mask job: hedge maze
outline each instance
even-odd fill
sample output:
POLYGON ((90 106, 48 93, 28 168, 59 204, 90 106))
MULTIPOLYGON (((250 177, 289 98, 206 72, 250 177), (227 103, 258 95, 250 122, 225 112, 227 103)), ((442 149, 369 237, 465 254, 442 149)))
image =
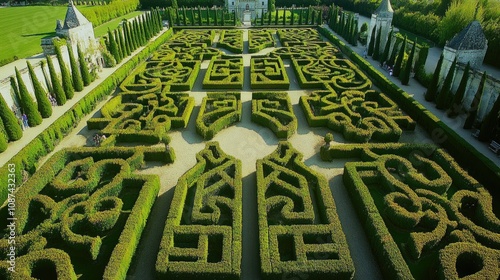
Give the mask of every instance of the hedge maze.
POLYGON ((241 30, 223 30, 220 37, 219 41, 217 43, 217 47, 223 48, 228 50, 236 54, 240 54, 243 53, 243 31, 241 30))
POLYGON ((248 30, 248 38, 249 48, 248 52, 251 53, 255 53, 260 51, 268 47, 273 47, 275 44, 273 36, 273 31, 269 30, 248 30))
POLYGON ((409 130, 414 130, 416 123, 408 116, 403 116, 397 105, 384 94, 371 90, 362 91, 358 90, 348 90, 344 91, 340 94, 327 85, 327 90, 314 91, 308 96, 300 96, 300 104, 306 116, 309 126, 316 126, 327 127, 337 132, 342 133, 345 139, 354 142, 367 142, 371 140, 381 142, 397 142, 402 134, 402 129, 409 130))
POLYGON ((493 199, 486 189, 464 171, 444 150, 426 144, 377 144, 333 146, 322 150, 322 159, 333 160, 340 158, 356 158, 357 160, 345 164, 343 180, 367 234, 374 252, 386 279, 427 279, 431 275, 440 279, 498 279, 500 275, 500 222, 493 209, 493 199))
POLYGON ((243 64, 243 60, 241 57, 223 56, 212 58, 203 81, 203 89, 243 89, 244 77, 243 64))
POLYGON ((288 94, 285 92, 253 92, 252 97, 252 121, 266 127, 270 128, 278 138, 288 139, 294 134, 297 128, 297 120, 293 112, 292 106, 288 94))
POLYGON ((196 120, 196 127, 197 133, 207 140, 212 139, 218 132, 227 127, 228 127, 241 120, 242 108, 242 104, 239 91, 238 93, 226 93, 208 92, 206 97, 203 99, 199 114, 196 120))
MULTIPOLYGON (((3 228, 0 250, 4 259, 12 246, 16 246, 16 273, 7 273, 8 263, 3 260, 0 264, 1 279, 77 279, 77 275, 81 279, 124 279, 146 223, 147 218, 158 193, 160 185, 157 175, 137 175, 133 172, 146 161, 160 161, 166 164, 174 161, 173 151, 162 148, 139 148, 77 148, 60 151, 50 158, 16 193, 16 233, 15 244, 9 243, 7 229, 3 228)), ((0 211, 2 219, 7 220, 7 204, 0 211)))
POLYGON ((302 155, 287 142, 280 142, 277 149, 265 158, 257 161, 257 190, 261 268, 264 279, 277 279, 285 275, 306 275, 312 279, 349 279, 353 277, 354 269, 347 243, 338 218, 335 205, 326 179, 309 168, 302 161, 302 155))
POLYGON ((280 41, 284 47, 288 46, 287 43, 292 42, 321 42, 323 41, 320 35, 316 29, 308 28, 302 29, 296 28, 291 29, 278 29, 277 33, 280 41))
POLYGON ((194 279, 198 277, 202 279, 240 279, 240 273, 242 241, 242 185, 241 162, 223 152, 216 142, 208 142, 204 150, 197 154, 197 164, 179 178, 171 205, 164 231, 156 264, 157 278, 180 279, 194 279))
POLYGON ((251 57, 251 80, 250 84, 252 89, 288 89, 290 84, 289 79, 284 66, 282 59, 279 57, 275 58, 269 57, 251 57))

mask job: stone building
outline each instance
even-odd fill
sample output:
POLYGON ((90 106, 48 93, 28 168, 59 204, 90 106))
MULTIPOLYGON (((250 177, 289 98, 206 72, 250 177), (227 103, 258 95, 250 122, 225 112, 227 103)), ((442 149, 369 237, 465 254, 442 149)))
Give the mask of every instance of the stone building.
POLYGON ((226 6, 230 12, 236 11, 236 16, 239 17, 242 22, 249 21, 257 16, 260 18, 262 14, 267 12, 268 8, 268 0, 226 0, 226 6))
POLYGON ((381 4, 371 16, 370 26, 368 31, 368 35, 367 42, 370 43, 373 28, 376 28, 376 34, 378 31, 380 27, 381 29, 380 50, 384 50, 388 37, 391 28, 394 12, 391 5, 390 0, 382 0, 381 4))

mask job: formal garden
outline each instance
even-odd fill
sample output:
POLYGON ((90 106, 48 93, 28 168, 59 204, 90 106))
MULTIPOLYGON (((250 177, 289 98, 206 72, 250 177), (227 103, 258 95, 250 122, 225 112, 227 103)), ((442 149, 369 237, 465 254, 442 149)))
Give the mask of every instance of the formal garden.
MULTIPOLYGON (((391 279, 455 279, 459 278, 496 279, 500 276, 500 209, 498 199, 499 170, 410 96, 386 78, 324 27, 306 28, 277 27, 253 29, 206 29, 172 28, 164 32, 50 126, 0 169, 1 180, 11 178, 18 188, 14 195, 5 188, 1 190, 0 220, 4 221, 15 211, 16 227, 2 229, 0 279, 125 279, 129 276, 144 279, 365 279, 369 277, 391 279), (65 149, 58 150, 57 146, 82 120, 86 126, 65 149), (432 133, 438 130, 448 137, 440 143, 432 143, 432 133), (113 94, 97 113, 87 116, 98 102, 113 94), (9 254, 15 254, 15 273, 9 273, 9 254), (87 140, 95 135, 101 138, 98 146, 87 140), (59 151, 45 158, 54 149, 59 151)), ((194 10, 183 13, 185 21, 199 19, 194 10)), ((222 14, 222 22, 232 19, 222 14)))

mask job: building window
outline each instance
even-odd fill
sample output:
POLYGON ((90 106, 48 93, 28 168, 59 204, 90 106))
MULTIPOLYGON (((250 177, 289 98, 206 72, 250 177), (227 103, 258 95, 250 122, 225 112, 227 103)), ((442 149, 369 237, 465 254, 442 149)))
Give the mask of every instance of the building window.
POLYGON ((264 2, 262 2, 262 6, 264 6, 264 2))
POLYGON ((234 5, 234 3, 233 1, 231 5, 234 5))

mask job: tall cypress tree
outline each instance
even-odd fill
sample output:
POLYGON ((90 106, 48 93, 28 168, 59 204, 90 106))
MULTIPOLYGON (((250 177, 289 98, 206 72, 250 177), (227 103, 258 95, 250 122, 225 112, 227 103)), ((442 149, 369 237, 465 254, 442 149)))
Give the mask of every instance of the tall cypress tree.
POLYGON ((314 9, 311 9, 311 24, 314 25, 315 23, 316 18, 314 17, 316 17, 316 13, 314 9))
POLYGON ((485 71, 483 75, 476 93, 472 102, 469 110, 467 119, 465 121, 463 128, 465 129, 469 129, 473 126, 476 119, 477 114, 480 103, 484 88, 485 81, 487 76, 485 71))
POLYGON ((51 83, 54 91, 54 96, 58 105, 63 105, 66 103, 67 99, 63 89, 60 81, 55 70, 55 68, 51 59, 50 56, 47 56, 47 62, 51 79, 51 83))
MULTIPOLYGON (((145 43, 146 45, 150 38, 149 34, 147 30, 147 24, 145 18, 145 16, 141 16, 141 20, 140 25, 142 33, 144 45, 145 43)), ((186 22, 185 21, 184 23, 185 27, 186 26, 186 22)), ((185 20, 185 18, 184 17, 184 22, 185 20)), ((185 10, 184 11, 185 13, 185 10)))
POLYGON ((61 74, 63 88, 67 99, 71 99, 74 95, 74 90, 71 77, 68 69, 64 61, 61 50, 59 46, 55 46, 55 50, 61 74))
POLYGON ((383 52, 380 60, 382 63, 387 61, 389 55, 390 47, 392 41, 392 37, 393 31, 391 28, 391 32, 390 30, 389 35, 387 41, 385 45, 384 52, 383 52))
POLYGON ((194 26, 195 24, 195 18, 194 9, 192 8, 190 8, 191 14, 191 25, 194 26))
POLYGON ((294 21, 295 11, 294 7, 292 6, 291 12, 291 16, 290 25, 294 25, 294 21))
POLYGON ((210 26, 210 21, 211 23, 210 19, 211 17, 210 10, 207 6, 206 12, 207 10, 207 25, 210 26))
POLYGON ((50 79, 46 72, 45 67, 45 63, 42 59, 42 61, 40 61, 40 67, 42 71, 44 77, 45 83, 49 92, 53 92, 53 90, 52 86, 50 82, 50 79))
POLYGON ((401 71, 403 60, 404 58, 406 45, 407 41, 407 37, 405 36, 403 43, 399 51, 399 53, 395 63, 394 70, 393 69, 394 76, 399 77, 401 71))
POLYGON ((368 51, 368 56, 372 56, 374 49, 374 47, 376 39, 376 26, 374 26, 372 30, 372 31, 369 44, 368 51))
POLYGON ((35 96, 37 100, 38 111, 39 111, 42 117, 43 118, 47 118, 51 116, 52 114, 52 107, 50 102, 47 96, 47 92, 45 90, 41 85, 30 63, 27 60, 27 64, 34 91, 35 96))
POLYGON ((390 55, 388 63, 390 66, 394 66, 395 60, 396 60, 396 56, 400 47, 402 42, 401 42, 400 38, 396 37, 396 39, 395 43, 391 52, 391 57, 390 55))
POLYGON ((441 55, 435 70, 430 84, 429 85, 425 94, 425 100, 431 102, 435 100, 437 94, 439 81, 441 69, 444 57, 442 53, 441 55))
POLYGON ((8 145, 6 135, 5 135, 2 133, 0 133, 0 152, 1 152, 5 151, 8 147, 8 145))
POLYGON ((214 13, 215 13, 214 20, 215 25, 216 27, 219 23, 218 16, 218 10, 219 9, 215 8, 214 13))
POLYGON ((38 111, 37 107, 27 89, 22 78, 20 73, 16 67, 15 69, 17 81, 19 89, 19 93, 21 98, 21 106, 28 119, 29 126, 32 127, 39 125, 42 121, 42 117, 38 111))
POLYGON ((303 9, 301 8, 299 8, 299 20, 298 24, 301 25, 303 24, 303 9))
POLYGON ((287 11, 286 7, 284 8, 283 9, 283 15, 282 24, 285 25, 286 25, 286 11, 287 11))
POLYGON ((18 120, 13 111, 9 108, 8 107, 6 102, 2 95, 0 93, 0 117, 8 137, 8 140, 13 141, 19 140, 22 136, 23 134, 21 126, 19 124, 18 120))
POLYGON ((481 127, 478 138, 481 141, 488 141, 492 139, 495 135, 494 134, 495 127, 497 126, 499 118, 500 108, 500 94, 499 94, 491 110, 487 115, 483 121, 481 127))
POLYGON ((128 55, 130 55, 134 50, 133 44, 131 36, 128 22, 124 20, 123 23, 123 28, 125 43, 127 46, 128 51, 128 55))
POLYGON ((120 61, 119 50, 117 43, 110 29, 108 29, 108 35, 109 47, 109 51, 113 56, 118 63, 120 61))
POLYGON ((202 26, 202 17, 201 8, 202 7, 198 6, 198 25, 201 26, 202 26))
POLYGON ((377 34, 376 41, 375 39, 375 44, 373 54, 373 58, 374 60, 378 60, 380 56, 380 50, 381 32, 381 27, 379 27, 377 34))
POLYGON ((404 71, 401 74, 401 81, 403 85, 408 85, 412 68, 414 57, 415 55, 416 43, 414 40, 413 45, 410 54, 410 55, 406 63, 404 71))
POLYGON ((448 117, 453 117, 451 118, 458 116, 462 108, 462 104, 466 89, 469 76, 470 64, 468 62, 464 70, 464 73, 456 93, 455 94, 451 103, 451 107, 449 109, 447 113, 448 117))
POLYGON ((72 46, 68 43, 67 45, 70 62, 71 71, 73 84, 75 91, 80 92, 83 90, 84 86, 81 73, 80 72, 74 55, 72 46))
POLYGON ((278 25, 279 10, 277 9, 275 9, 275 20, 274 24, 277 25, 278 25))
POLYGON ((20 96, 16 80, 15 79, 12 75, 10 78, 10 81, 11 87, 14 92, 14 97, 15 101, 17 104, 21 104, 21 96, 20 96))
POLYGON ((131 53, 126 43, 126 41, 124 37, 124 32, 123 28, 118 28, 117 31, 119 36, 120 44, 122 47, 123 58, 127 57, 131 53))
POLYGON ((185 7, 182 7, 183 17, 183 22, 184 26, 187 26, 187 16, 185 7))
POLYGON ((88 86, 92 81, 92 77, 91 76, 86 62, 83 54, 79 45, 77 45, 77 52, 79 61, 80 71, 82 78, 83 84, 84 86, 88 86))
MULTIPOLYGON (((134 45, 134 49, 135 49, 139 48, 142 44, 139 31, 138 28, 138 22, 137 24, 138 19, 137 18, 130 23, 131 27, 132 37, 134 45)), ((173 27, 173 22, 172 25, 173 27)))
POLYGON ((454 77, 456 64, 456 57, 449 70, 440 93, 437 95, 436 100, 436 107, 439 109, 448 109, 451 105, 449 101, 452 99, 451 93, 451 89, 452 83, 454 77))
POLYGON ((221 25, 224 26, 225 24, 225 10, 223 9, 221 9, 221 25))
POLYGON ((113 32, 114 39, 116 43, 118 50, 118 58, 117 63, 121 61, 124 57, 123 47, 122 47, 118 32, 118 31, 116 28, 113 32))

